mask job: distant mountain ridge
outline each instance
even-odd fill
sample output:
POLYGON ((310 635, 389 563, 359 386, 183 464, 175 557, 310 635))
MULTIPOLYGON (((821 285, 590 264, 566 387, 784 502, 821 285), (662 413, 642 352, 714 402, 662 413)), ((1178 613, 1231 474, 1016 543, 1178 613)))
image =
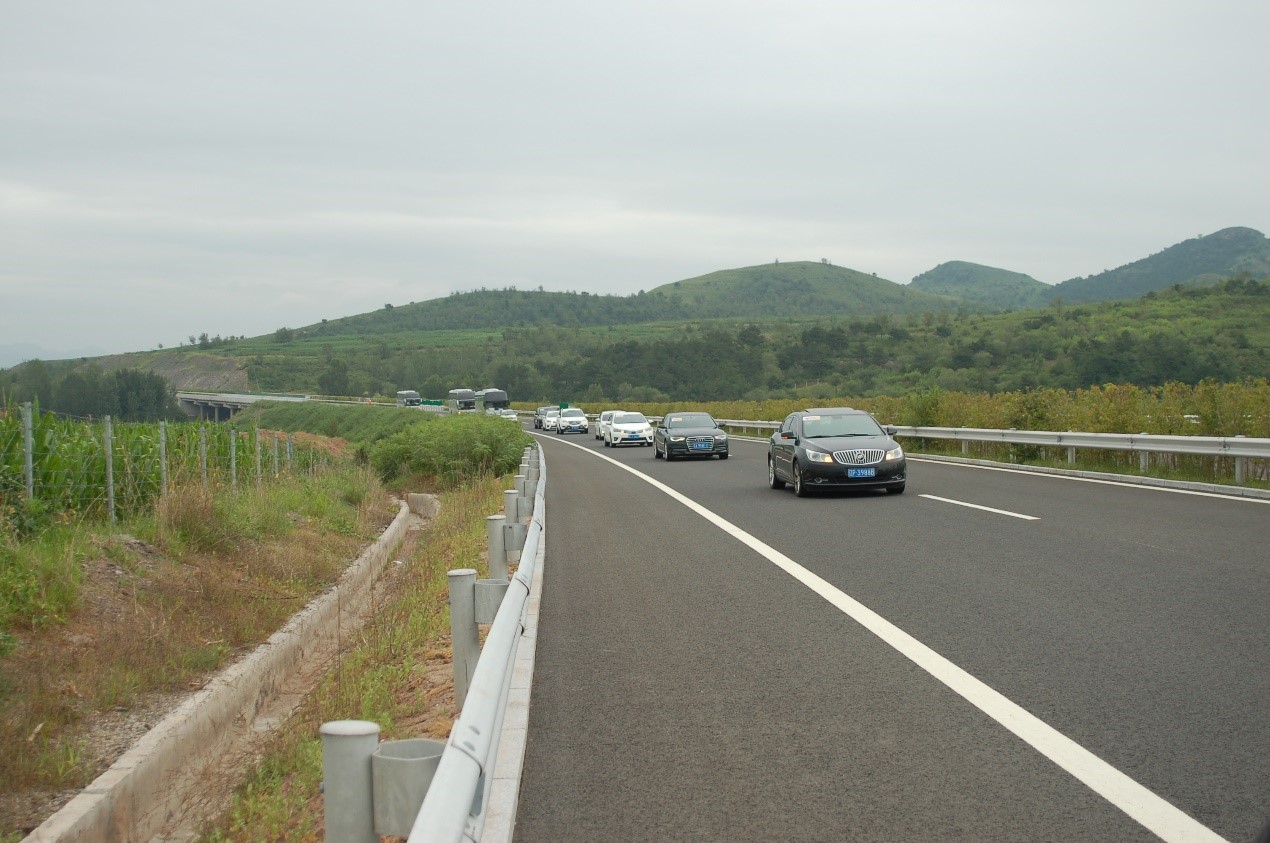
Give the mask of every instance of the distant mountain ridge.
POLYGON ((904 315, 913 312, 1019 310, 1043 307, 1060 298, 1067 303, 1133 299, 1183 283, 1209 284, 1246 272, 1252 279, 1270 278, 1270 242, 1262 233, 1250 228, 1227 228, 1207 236, 1190 239, 1120 268, 1050 286, 1022 273, 963 261, 946 262, 904 284, 824 262, 781 262, 724 270, 665 284, 646 292, 625 296, 516 290, 480 290, 336 320, 302 329, 308 335, 337 335, 369 330, 380 332, 504 327, 621 325, 689 319, 904 315))
POLYGON ((1233 227, 1176 244, 1160 252, 1118 268, 1087 277, 1070 279, 1055 286, 1054 291, 1068 303, 1132 299, 1179 284, 1210 284, 1241 273, 1247 273, 1254 279, 1270 278, 1270 241, 1260 232, 1250 228, 1233 227))
POLYGON ((926 292, 950 296, 1002 310, 1016 310, 1042 307, 1057 299, 1072 304, 1100 301, 1133 299, 1180 284, 1211 284, 1244 273, 1256 281, 1270 276, 1270 241, 1260 232, 1250 228, 1234 227, 1179 243, 1153 255, 1096 275, 1074 278, 1052 286, 1020 273, 963 261, 950 261, 915 277, 910 286, 926 292))

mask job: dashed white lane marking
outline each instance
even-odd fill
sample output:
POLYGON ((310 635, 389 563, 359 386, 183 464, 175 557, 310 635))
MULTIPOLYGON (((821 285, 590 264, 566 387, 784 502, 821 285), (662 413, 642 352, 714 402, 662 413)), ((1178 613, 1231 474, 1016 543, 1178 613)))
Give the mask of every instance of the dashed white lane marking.
POLYGON ((927 494, 921 494, 920 497, 965 507, 984 511, 1029 521, 1039 520, 1039 517, 1014 512, 938 496, 927 494))

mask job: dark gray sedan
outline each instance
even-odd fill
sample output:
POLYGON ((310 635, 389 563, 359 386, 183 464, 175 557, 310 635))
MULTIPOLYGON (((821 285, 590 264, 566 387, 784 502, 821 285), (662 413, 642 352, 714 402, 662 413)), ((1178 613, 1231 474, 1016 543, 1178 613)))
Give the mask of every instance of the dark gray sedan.
POLYGON ((667 461, 681 457, 706 457, 717 456, 722 460, 729 457, 728 434, 720 428, 712 416, 704 412, 677 412, 665 414, 654 432, 653 450, 655 459, 664 457, 667 461))
POLYGON ((906 486, 906 460, 901 447, 884 428, 868 412, 841 407, 810 409, 790 414, 770 439, 767 470, 768 484, 772 489, 781 489, 789 482, 797 496, 804 497, 814 489, 882 488, 893 494, 902 494, 906 486))

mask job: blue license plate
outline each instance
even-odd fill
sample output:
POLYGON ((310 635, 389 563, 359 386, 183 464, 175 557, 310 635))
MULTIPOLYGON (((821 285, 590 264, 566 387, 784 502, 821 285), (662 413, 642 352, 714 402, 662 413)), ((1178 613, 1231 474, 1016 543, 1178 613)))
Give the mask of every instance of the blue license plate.
POLYGON ((696 450, 713 450, 713 442, 697 442, 692 444, 692 448, 696 450))
POLYGON ((876 469, 871 467, 869 468, 847 468, 847 476, 850 478, 871 478, 876 476, 876 469))

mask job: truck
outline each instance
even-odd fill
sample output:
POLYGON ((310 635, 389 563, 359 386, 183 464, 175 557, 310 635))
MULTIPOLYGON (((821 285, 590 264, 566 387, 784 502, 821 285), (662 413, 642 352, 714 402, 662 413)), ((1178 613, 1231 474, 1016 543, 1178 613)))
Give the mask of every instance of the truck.
POLYGON ((414 390, 400 390, 396 392, 396 403, 398 407, 421 406, 422 400, 418 392, 414 390))

